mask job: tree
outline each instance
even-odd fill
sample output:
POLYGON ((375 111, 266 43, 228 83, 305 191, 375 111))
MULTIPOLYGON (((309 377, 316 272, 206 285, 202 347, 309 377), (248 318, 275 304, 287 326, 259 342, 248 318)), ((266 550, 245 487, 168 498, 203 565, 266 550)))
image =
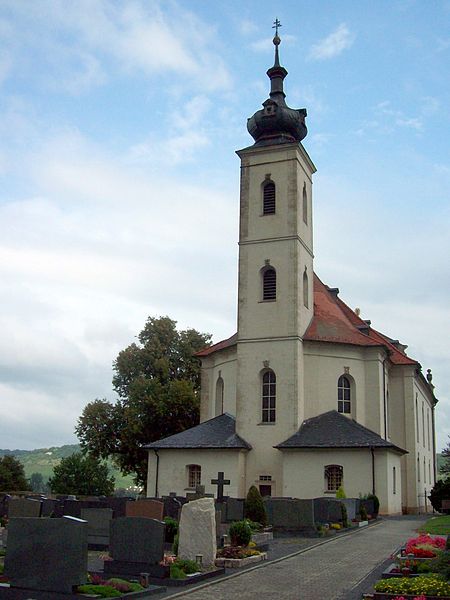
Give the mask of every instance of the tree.
POLYGON ((92 456, 85 456, 81 452, 77 452, 61 460, 59 464, 54 467, 53 472, 53 476, 49 480, 49 485, 52 492, 59 494, 88 495, 111 495, 114 490, 114 477, 109 475, 108 466, 92 456))
POLYGON ((31 474, 29 482, 30 482, 30 487, 33 492, 42 493, 46 492, 48 487, 44 479, 42 474, 38 472, 35 472, 31 474))
POLYGON ((245 502, 244 507, 245 517, 253 521, 261 524, 266 527, 267 523, 267 515, 263 500, 261 495, 259 491, 256 486, 252 485, 249 489, 245 502))
POLYGON ((439 468, 440 473, 444 474, 446 476, 450 475, 450 440, 448 443, 447 441, 447 446, 442 450, 441 454, 442 458, 442 462, 439 468))
POLYGON ((145 485, 147 474, 147 454, 142 445, 179 432, 199 423, 200 361, 194 354, 209 345, 211 336, 192 329, 181 331, 176 330, 176 322, 168 317, 155 318, 149 317, 144 328, 138 336, 138 343, 134 343, 119 353, 113 365, 113 388, 119 398, 114 404, 104 399, 97 399, 87 405, 79 419, 75 430, 83 450, 98 458, 111 457, 124 474, 135 473, 135 482, 139 485, 145 485))
POLYGON ((21 462, 12 455, 4 455, 0 460, 0 491, 23 491, 28 489, 28 483, 25 477, 24 468, 21 462))

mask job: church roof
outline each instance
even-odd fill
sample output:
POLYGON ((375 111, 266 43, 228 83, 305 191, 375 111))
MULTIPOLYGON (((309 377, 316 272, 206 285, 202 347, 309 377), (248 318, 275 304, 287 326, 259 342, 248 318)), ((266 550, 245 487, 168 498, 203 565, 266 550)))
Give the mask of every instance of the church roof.
POLYGON ((235 417, 227 413, 223 414, 177 434, 162 439, 143 446, 148 449, 244 449, 249 450, 253 447, 236 433, 236 422, 235 417))
POLYGON ((336 411, 332 410, 304 421, 298 431, 293 436, 274 447, 280 449, 301 448, 390 448, 406 454, 406 451, 382 438, 378 434, 336 411))
POLYGON ((338 290, 326 286, 314 273, 314 316, 302 339, 307 340, 341 343, 368 347, 373 346, 381 346, 386 348, 393 364, 418 365, 416 361, 407 356, 401 346, 397 346, 395 341, 372 328, 370 322, 363 320, 347 305, 338 297, 338 290))
MULTIPOLYGON (((418 362, 407 356, 402 345, 398 341, 394 340, 372 328, 370 322, 362 319, 346 304, 338 296, 339 289, 329 287, 322 282, 316 274, 314 274, 314 316, 303 337, 303 340, 355 345, 363 347, 381 347, 387 350, 390 359, 393 364, 419 366, 418 362)), ((216 352, 235 345, 239 336, 235 334, 229 338, 219 342, 197 353, 198 357, 205 357, 216 352)))

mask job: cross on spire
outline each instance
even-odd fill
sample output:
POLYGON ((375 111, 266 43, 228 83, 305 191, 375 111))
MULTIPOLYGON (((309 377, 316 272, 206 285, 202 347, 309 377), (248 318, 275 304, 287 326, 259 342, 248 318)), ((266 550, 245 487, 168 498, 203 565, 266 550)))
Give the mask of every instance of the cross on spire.
POLYGON ((278 36, 278 28, 282 26, 282 25, 278 18, 276 18, 272 27, 273 28, 275 28, 275 36, 278 36))

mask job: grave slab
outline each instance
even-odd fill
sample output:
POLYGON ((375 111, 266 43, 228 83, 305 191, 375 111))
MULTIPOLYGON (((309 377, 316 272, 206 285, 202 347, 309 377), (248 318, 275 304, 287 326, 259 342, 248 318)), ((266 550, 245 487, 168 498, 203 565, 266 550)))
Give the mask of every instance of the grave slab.
POLYGON ((12 498, 9 500, 8 511, 8 518, 16 518, 37 517, 41 517, 41 500, 24 498, 12 498))
POLYGON ((216 557, 216 520, 214 499, 210 498, 204 498, 192 501, 182 507, 179 532, 179 543, 178 556, 185 559, 196 560, 197 555, 202 555, 202 564, 207 567, 213 565, 216 557))
POLYGON ((154 500, 149 499, 149 500, 144 499, 142 500, 137 500, 133 502, 128 502, 126 505, 126 517, 143 517, 151 519, 155 519, 160 521, 163 519, 164 511, 164 503, 160 501, 154 500))
POLYGON ((5 573, 9 579, 13 588, 25 588, 40 591, 71 593, 74 586, 84 584, 86 580, 88 552, 87 543, 87 522, 69 517, 58 519, 22 518, 11 518, 8 525, 8 542, 5 560, 5 573))

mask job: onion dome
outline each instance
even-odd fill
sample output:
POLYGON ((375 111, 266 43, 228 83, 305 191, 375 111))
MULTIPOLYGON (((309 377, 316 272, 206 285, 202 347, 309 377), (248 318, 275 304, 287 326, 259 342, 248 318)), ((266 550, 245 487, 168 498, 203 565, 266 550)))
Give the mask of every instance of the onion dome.
POLYGON ((263 104, 263 108, 248 119, 247 126, 248 131, 255 141, 255 146, 259 146, 288 143, 299 143, 307 134, 307 128, 305 124, 306 109, 293 109, 287 106, 283 86, 284 79, 288 73, 286 69, 280 65, 278 47, 281 41, 278 32, 279 23, 277 19, 276 23, 276 31, 273 41, 275 48, 275 58, 274 65, 268 69, 267 74, 271 82, 271 89, 269 97, 263 104))

